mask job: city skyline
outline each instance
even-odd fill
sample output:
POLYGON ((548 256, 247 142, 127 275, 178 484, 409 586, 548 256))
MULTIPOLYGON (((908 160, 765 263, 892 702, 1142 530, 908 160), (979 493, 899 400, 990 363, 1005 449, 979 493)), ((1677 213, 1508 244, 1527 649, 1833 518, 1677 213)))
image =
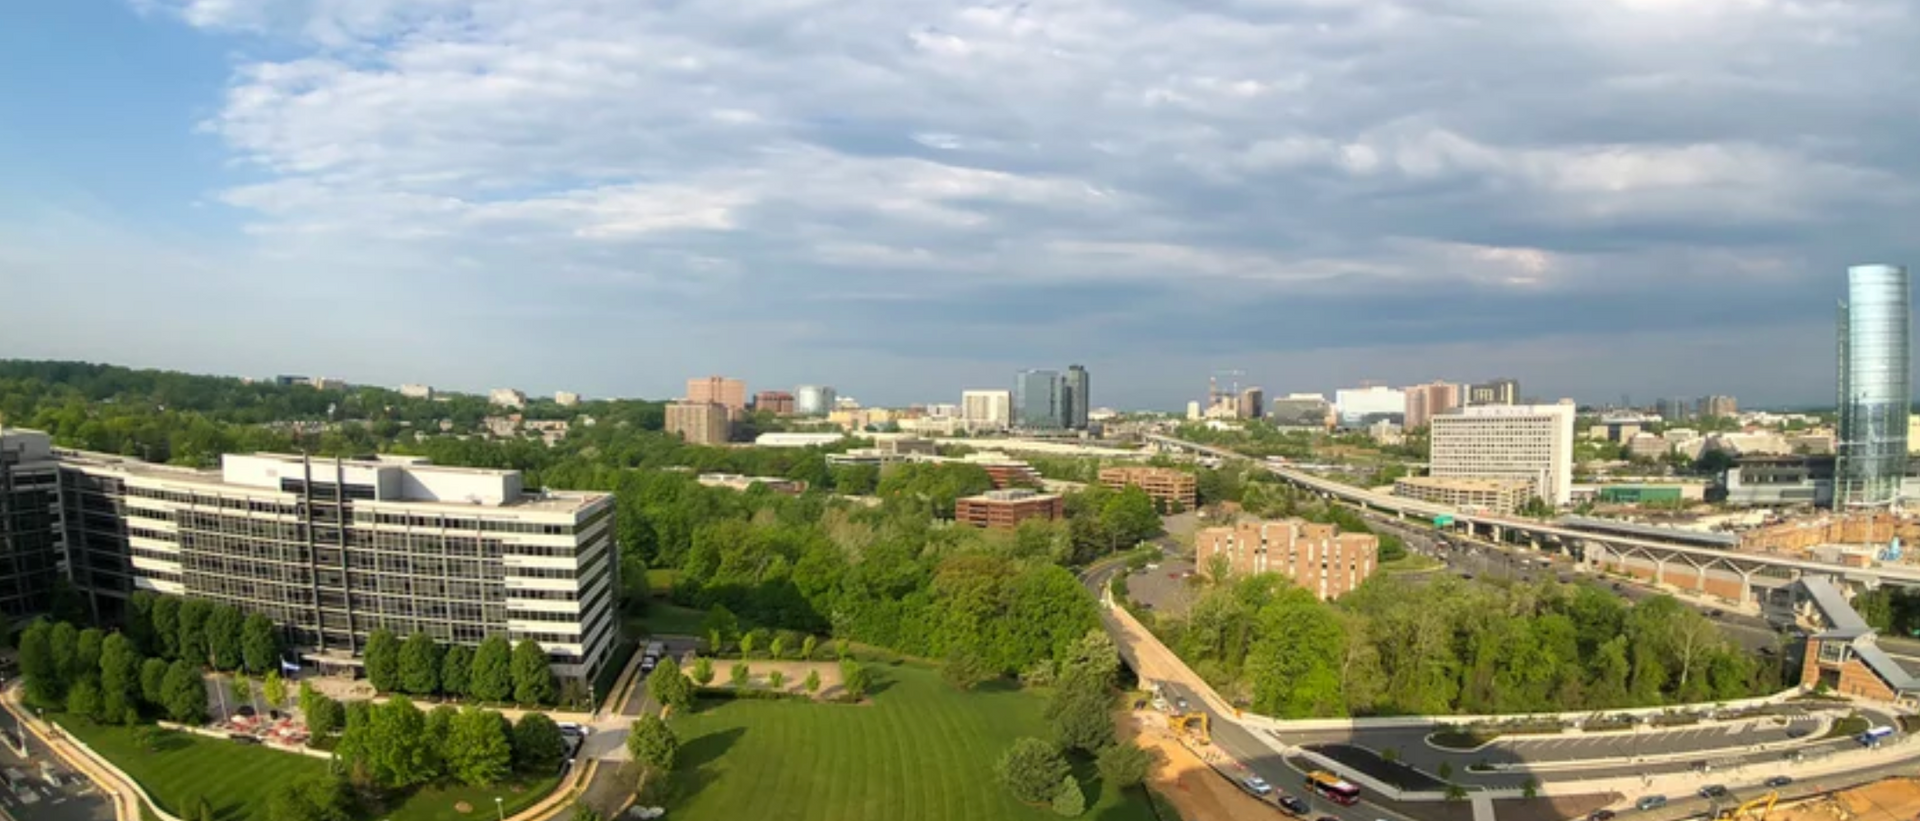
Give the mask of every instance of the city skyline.
POLYGON ((1860 53, 1898 53, 1920 25, 1900 4, 1544 4, 1511 2, 1154 6, 1124 0, 1102 16, 1074 7, 859 2, 812 12, 557 3, 521 7, 170 0, 93 0, 23 8, 0 39, 20 70, 0 86, 0 174, 0 283, 25 310, 0 323, 0 348, 9 354, 229 373, 343 373, 365 382, 563 388, 595 396, 667 396, 684 373, 726 372, 765 386, 832 378, 880 403, 950 392, 1038 362, 1081 362, 1103 375, 1100 393, 1116 406, 1179 407, 1208 370, 1239 367, 1274 394, 1360 382, 1513 376, 1545 396, 1722 392, 1764 404, 1820 402, 1829 394, 1829 306, 1850 263, 1909 264, 1920 252, 1900 221, 1916 192, 1899 66, 1860 62, 1860 53))

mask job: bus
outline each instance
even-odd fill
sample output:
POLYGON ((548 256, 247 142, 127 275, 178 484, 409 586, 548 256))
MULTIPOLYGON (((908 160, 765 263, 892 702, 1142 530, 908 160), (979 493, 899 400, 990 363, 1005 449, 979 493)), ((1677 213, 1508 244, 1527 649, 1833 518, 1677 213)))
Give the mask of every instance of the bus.
POLYGON ((1893 735, 1895 731, 1891 726, 1882 725, 1871 728, 1857 736, 1856 740, 1864 746, 1873 747, 1893 735))
POLYGON ((1353 805, 1359 800, 1359 788, 1331 773, 1324 771, 1314 771, 1307 776, 1305 783, 1307 789, 1320 796, 1341 805, 1353 805))

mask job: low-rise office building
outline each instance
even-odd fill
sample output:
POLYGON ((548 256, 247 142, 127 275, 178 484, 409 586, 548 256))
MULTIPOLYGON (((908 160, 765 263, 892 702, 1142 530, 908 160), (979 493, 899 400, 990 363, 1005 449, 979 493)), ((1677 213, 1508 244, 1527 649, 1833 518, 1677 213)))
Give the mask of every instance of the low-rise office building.
POLYGON ((1447 478, 1519 479, 1531 483, 1531 493, 1552 505, 1567 505, 1571 497, 1575 406, 1568 400, 1554 405, 1516 406, 1502 404, 1466 407, 1457 412, 1434 416, 1431 421, 1430 475, 1447 478))
POLYGON ((1104 487, 1116 490, 1137 485, 1156 501, 1187 511, 1197 506, 1197 479, 1194 474, 1171 468, 1145 467, 1109 467, 1100 469, 1099 480, 1104 487))
POLYGON ((1404 477, 1395 481, 1393 495, 1426 502, 1462 508, 1472 508, 1501 513, 1510 513, 1522 507, 1530 497, 1530 485, 1525 480, 1430 477, 1404 477))
POLYGON ((795 414, 795 399, 792 393, 785 391, 761 391, 755 395, 754 405, 755 411, 772 413, 779 416, 789 416, 795 414))
POLYGON ((1196 537, 1196 552, 1200 573, 1210 576, 1222 568, 1230 575, 1282 574, 1323 601, 1334 599, 1356 588, 1376 571, 1379 540, 1373 534, 1341 533, 1333 526, 1296 519, 1271 521, 1245 521, 1232 526, 1200 529, 1196 537))
POLYGON ((327 670, 357 669, 369 633, 384 628, 399 634, 425 633, 444 643, 475 645, 490 635, 536 642, 546 651, 556 677, 585 684, 610 665, 617 638, 618 559, 614 543, 614 504, 609 494, 529 491, 518 472, 442 467, 407 458, 317 460, 278 454, 225 455, 216 470, 176 468, 103 454, 55 450, 60 517, 56 535, 66 559, 65 572, 99 620, 118 620, 131 593, 142 590, 225 603, 272 618, 302 662, 327 670))
POLYGON ((1064 498, 1057 494, 1042 493, 1027 489, 1004 489, 990 491, 975 496, 959 498, 956 502, 955 520, 961 523, 989 529, 1016 529, 1020 522, 1029 519, 1057 520, 1064 515, 1064 498))

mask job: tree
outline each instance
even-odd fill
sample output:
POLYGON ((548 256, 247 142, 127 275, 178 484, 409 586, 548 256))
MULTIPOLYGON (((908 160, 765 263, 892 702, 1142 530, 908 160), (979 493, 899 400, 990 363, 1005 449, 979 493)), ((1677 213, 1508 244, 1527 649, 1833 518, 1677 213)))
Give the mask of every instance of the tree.
POLYGON ((17 658, 29 700, 44 707, 59 706, 64 695, 63 681, 51 645, 52 627, 45 621, 37 621, 20 634, 17 658))
POLYGON ((169 670, 169 664, 160 658, 149 658, 142 662, 139 674, 139 692, 143 701, 157 709, 164 709, 166 699, 165 680, 169 670))
POLYGON ((64 689, 79 677, 80 669, 77 660, 78 631, 70 622, 53 622, 48 640, 55 671, 51 679, 55 683, 56 691, 64 696, 64 689))
POLYGON ((278 670, 280 651, 278 632, 270 619, 263 614, 255 613, 247 616, 241 629, 241 649, 246 669, 256 674, 278 670))
POLYGON ((818 640, 814 635, 808 634, 802 640, 800 650, 800 655, 803 660, 811 661, 817 649, 818 640))
POLYGON ((767 675, 768 684, 769 688, 777 691, 782 689, 785 682, 785 675, 783 671, 776 669, 770 671, 767 675))
POLYGON ((496 635, 483 640, 475 651, 469 685, 469 693, 474 699, 485 702, 503 702, 512 696, 514 683, 510 667, 512 651, 506 639, 496 635))
POLYGON ((505 721, 498 712, 471 707, 462 711, 454 724, 452 741, 449 746, 448 764, 450 773, 464 783, 474 786, 485 786, 498 783, 510 773, 513 759, 505 721))
POLYGON ((229 684, 232 697, 237 704, 251 704, 253 691, 250 680, 242 676, 236 676, 231 679, 229 684))
POLYGON ((154 630, 152 611, 159 597, 150 591, 136 590, 129 598, 126 611, 123 631, 133 643, 136 653, 146 655, 156 654, 161 652, 154 630))
POLYGON ((1105 688, 1084 680, 1078 681, 1068 678, 1057 688, 1047 707, 1046 713, 1055 743, 1062 748, 1096 752, 1112 743, 1114 735, 1112 721, 1108 714, 1108 696, 1105 688))
POLYGON ((315 773, 279 782, 269 794, 266 803, 266 821, 351 821, 351 800, 346 783, 338 775, 315 773))
POLYGON ((941 671, 943 679, 958 690, 967 691, 980 684, 995 677, 995 672, 980 654, 967 647, 955 647, 949 653, 942 665, 941 671))
POLYGON ((390 693, 399 691, 400 648, 398 639, 392 631, 382 628, 374 630, 370 635, 363 652, 363 660, 369 683, 379 692, 390 693))
POLYGON ((581 801, 576 801, 572 808, 572 821, 606 821, 605 817, 595 809, 581 801))
POLYGON ((742 658, 751 658, 756 648, 760 643, 762 631, 755 629, 742 634, 738 639, 738 643, 742 658))
POLYGON ((849 660, 841 663, 842 676, 843 680, 842 685, 847 696, 855 701, 864 698, 871 684, 871 673, 865 666, 849 660))
POLYGON ((399 650, 398 661, 399 686, 405 692, 415 695, 431 695, 439 690, 441 659, 439 646, 431 636, 425 633, 417 632, 409 636, 399 650))
POLYGON ((743 661, 733 664, 730 670, 730 683, 734 688, 743 689, 749 686, 751 678, 750 666, 743 661))
POLYGON ((66 708, 69 713, 98 722, 102 715, 102 700, 100 687, 92 677, 82 677, 69 688, 66 704, 66 708))
POLYGON ((90 628, 80 631, 72 662, 73 669, 67 680, 73 681, 83 677, 98 675, 100 668, 100 659, 103 649, 105 633, 97 628, 90 628))
POLYGON ((770 658, 777 660, 783 658, 788 648, 789 643, 785 634, 775 634, 770 641, 768 646, 770 658))
POLYGON ((849 658, 850 652, 850 642, 844 638, 836 638, 834 642, 835 650, 835 655, 837 660, 845 660, 849 658))
POLYGON ((679 742, 667 724, 657 716, 648 714, 633 722, 627 741, 627 746, 634 760, 641 768, 641 785, 653 775, 664 775, 673 769, 679 742))
POLYGON ((514 691, 514 698, 517 703, 529 705, 542 705, 551 703, 558 692, 547 655, 537 642, 527 639, 520 642, 514 649, 511 656, 511 675, 514 691))
POLYGON ((733 640, 739 631, 739 620, 726 606, 717 604, 709 609, 702 623, 702 632, 708 636, 711 644, 709 652, 717 655, 723 652, 725 645, 733 640))
POLYGON ((1070 773, 1063 777, 1051 802, 1051 807, 1055 813, 1064 817, 1076 817, 1085 812, 1085 796, 1080 786, 1070 773))
POLYGON ((317 738, 323 738, 342 728, 346 721, 346 707, 338 701, 323 695, 315 694, 311 708, 304 711, 305 720, 311 735, 317 738))
POLYGON ((285 706, 287 695, 285 682, 280 676, 279 671, 276 669, 267 671, 263 684, 263 693, 270 709, 280 709, 285 706))
MULTIPOLYGON (((669 707, 678 713, 690 709, 694 693, 693 688, 674 659, 666 658, 661 660, 649 675, 646 683, 648 695, 658 704, 669 707)), ((708 662, 708 677, 711 678, 711 666, 708 662)), ((706 659, 700 659, 700 663, 706 663, 706 659)))
POLYGON ((321 694, 311 686, 310 682, 304 680, 299 683, 297 695, 297 705, 299 710, 304 716, 313 713, 321 694))
POLYGON ((804 688, 808 694, 817 694, 822 684, 818 669, 809 670, 808 674, 803 683, 804 688))
POLYGON ((703 687, 709 685, 713 681, 715 674, 711 660, 706 657, 700 657, 695 660, 691 673, 691 677, 695 683, 703 687))
POLYGON ((176 660, 169 667, 163 682, 163 694, 167 713, 174 721, 182 724, 197 725, 205 722, 208 708, 206 688, 196 665, 184 660, 176 660))
POLYGON ((1131 485, 1109 496, 1101 507, 1099 521, 1109 538, 1108 552, 1113 552, 1151 538, 1161 531, 1161 520, 1150 496, 1140 487, 1131 485))
POLYGON ((453 755, 453 728, 459 714, 459 708, 446 704, 441 704, 426 712, 426 733, 430 740, 430 747, 434 750, 440 775, 447 775, 449 767, 449 761, 453 755))
POLYGON ((457 644, 447 648, 442 658, 440 674, 440 687, 442 692, 449 696, 465 696, 469 694, 474 655, 473 649, 457 644))
POLYGON ((153 601, 150 615, 154 646, 152 651, 169 661, 179 657, 179 614, 181 599, 168 596, 160 596, 153 601))
POLYGON ((1053 746, 1042 740, 1028 737, 1017 739, 997 762, 995 770, 998 782, 1018 800, 1032 804, 1047 803, 1058 793, 1062 779, 1071 776, 1069 764, 1053 746))
POLYGON ((1454 772, 1454 770, 1450 762, 1442 761, 1438 766, 1435 773, 1443 780, 1450 780, 1454 772))
POLYGON ((515 766, 522 772, 546 774, 556 769, 565 753, 565 744, 557 725, 551 718, 542 713, 529 713, 522 717, 514 727, 512 748, 515 766))
POLYGON ((217 604, 209 611, 204 626, 207 652, 215 669, 225 671, 240 668, 243 659, 242 636, 244 616, 237 608, 230 605, 217 604))
MULTIPOLYGON (((435 775, 437 755, 426 729, 426 717, 405 695, 394 695, 386 702, 369 708, 363 744, 355 751, 375 783, 391 788, 403 788, 427 782, 435 775)), ((457 737, 451 746, 458 747, 466 741, 457 737)), ((349 717, 349 734, 354 732, 354 720, 349 717)))
POLYGON ((1145 780, 1152 762, 1150 754, 1144 749, 1130 743, 1116 743, 1101 751, 1097 759, 1097 767, 1105 783, 1121 789, 1138 784, 1145 780))

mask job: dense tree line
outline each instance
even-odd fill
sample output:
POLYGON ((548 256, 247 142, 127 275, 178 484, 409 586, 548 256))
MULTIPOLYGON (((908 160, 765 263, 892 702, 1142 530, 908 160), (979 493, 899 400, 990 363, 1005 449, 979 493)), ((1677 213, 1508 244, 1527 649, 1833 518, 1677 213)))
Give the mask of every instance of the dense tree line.
POLYGON ((1028 683, 1052 688, 1045 714, 1050 732, 1049 738, 1018 738, 995 765, 998 782, 1018 800, 1034 804, 1048 803, 1059 815, 1071 817, 1084 813, 1086 798, 1082 785, 1074 778, 1071 757, 1095 761, 1107 787, 1122 791, 1143 782, 1151 761, 1143 749, 1117 739, 1111 713, 1120 660, 1114 644, 1102 629, 1087 632, 1055 663, 1029 671, 1028 683))
POLYGON ((1231 697, 1260 712, 1290 718, 1318 716, 1521 712, 1602 709, 1743 698, 1779 688, 1779 669, 1730 643, 1710 620, 1668 596, 1629 605, 1601 588, 1547 581, 1493 587, 1445 576, 1417 581, 1379 575, 1336 603, 1322 603, 1277 575, 1234 578, 1204 588, 1184 619, 1160 619, 1156 629, 1195 670, 1231 697))
POLYGON ((1853 605, 1867 623, 1878 630, 1900 636, 1920 636, 1920 592, 1883 587, 1859 594, 1853 601, 1853 605))
POLYGON ((419 696, 465 697, 488 703, 512 703, 525 706, 548 706, 558 699, 570 703, 582 702, 589 694, 577 691, 578 684, 569 679, 569 690, 562 694, 552 674, 549 659, 538 643, 527 638, 515 644, 498 635, 488 637, 471 649, 463 645, 443 646, 428 634, 414 633, 402 642, 393 631, 378 629, 370 633, 362 654, 368 681, 378 692, 419 696))

